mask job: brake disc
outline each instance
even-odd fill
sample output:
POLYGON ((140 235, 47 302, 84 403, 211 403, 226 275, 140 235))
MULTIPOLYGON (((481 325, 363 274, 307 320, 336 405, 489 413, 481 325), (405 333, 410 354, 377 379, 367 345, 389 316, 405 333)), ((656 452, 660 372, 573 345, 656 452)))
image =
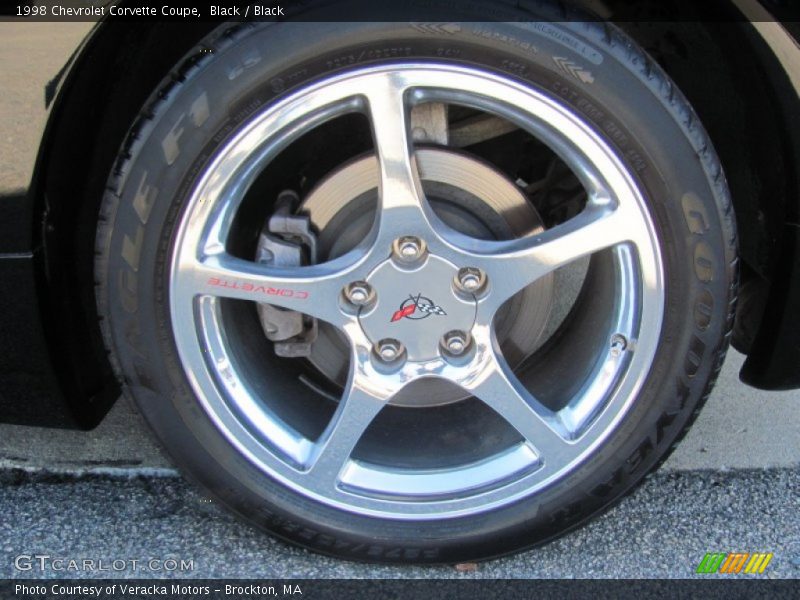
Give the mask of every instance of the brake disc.
MULTIPOLYGON (((541 218, 520 189, 500 172, 479 159, 452 150, 425 148, 415 151, 424 192, 434 211, 448 226, 467 235, 483 239, 510 239, 534 234, 544 229, 541 218)), ((378 195, 378 168, 376 158, 370 155, 350 161, 321 181, 300 204, 299 212, 307 217, 317 234, 316 249, 320 261, 333 259, 355 247, 368 233, 374 221, 378 195)), ((553 275, 548 275, 521 291, 505 305, 498 314, 495 326, 504 354, 512 367, 536 350, 546 326, 553 302, 553 275)), ((319 323, 317 336, 307 355, 310 362, 327 378, 338 385, 345 385, 349 353, 346 340, 335 328, 325 323, 319 323)), ((426 380, 406 390, 392 400, 392 404, 406 406, 426 406, 446 404, 467 397, 462 390, 443 380, 426 380)))

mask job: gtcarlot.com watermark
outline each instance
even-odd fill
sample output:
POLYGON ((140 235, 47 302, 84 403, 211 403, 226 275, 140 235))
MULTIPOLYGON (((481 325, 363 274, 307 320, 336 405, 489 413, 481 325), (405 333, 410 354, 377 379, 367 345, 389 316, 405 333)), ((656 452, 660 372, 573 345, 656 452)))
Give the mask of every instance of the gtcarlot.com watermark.
POLYGON ((51 573, 71 573, 75 572, 98 573, 116 573, 157 572, 161 573, 194 571, 195 567, 194 559, 186 559, 178 557, 118 558, 84 557, 76 558, 62 557, 45 554, 20 554, 13 559, 14 569, 21 572, 51 573))

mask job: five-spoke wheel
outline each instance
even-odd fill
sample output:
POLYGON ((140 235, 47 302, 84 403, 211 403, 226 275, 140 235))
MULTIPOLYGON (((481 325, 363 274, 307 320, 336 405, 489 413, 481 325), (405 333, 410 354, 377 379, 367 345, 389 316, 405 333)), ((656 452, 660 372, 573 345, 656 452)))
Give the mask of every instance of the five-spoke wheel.
POLYGON ((96 274, 100 321, 120 380, 176 463, 220 502, 259 527, 314 550, 351 558, 407 562, 446 562, 491 557, 547 541, 611 506, 665 458, 706 397, 725 352, 735 289, 735 237, 724 176, 709 139, 678 90, 649 58, 610 24, 564 22, 549 3, 533 1, 520 8, 495 6, 506 22, 477 22, 475 5, 464 5, 464 22, 335 22, 307 6, 306 22, 250 23, 214 30, 158 88, 132 127, 109 179, 98 228, 96 274))
MULTIPOLYGON (((652 222, 637 185, 613 151, 578 116, 536 91, 490 73, 446 64, 412 64, 355 70, 303 89, 263 112, 224 146, 188 201, 173 251, 170 279, 170 302, 178 349, 204 407, 220 428, 259 468, 303 494, 345 509, 402 517, 440 516, 482 511, 529 494, 564 475, 613 431, 648 371, 658 341, 663 305, 663 268, 652 222), (476 239, 449 227, 427 202, 412 142, 410 116, 414 107, 434 103, 458 104, 503 118, 541 140, 577 174, 588 196, 580 214, 550 229, 510 240, 476 239), (356 110, 369 118, 377 157, 378 206, 368 235, 349 252, 320 264, 282 268, 260 264, 230 255, 230 230, 245 188, 275 153, 326 119, 356 110), (516 294, 562 267, 597 252, 609 252, 616 278, 608 283, 618 298, 603 327, 590 334, 607 342, 582 389, 559 410, 547 406, 519 381, 502 352, 493 327, 498 310, 516 294), (336 410, 318 439, 307 439, 258 399, 225 328, 220 298, 266 303, 323 321, 341 331, 350 346, 348 378, 336 410), (420 469, 353 458, 354 449, 381 409, 406 387, 425 379, 445 379, 491 408, 519 434, 509 444, 455 465, 437 465, 434 459, 420 469), (616 340, 626 340, 620 353, 616 340)), ((424 405, 416 417, 425 420, 424 405)))

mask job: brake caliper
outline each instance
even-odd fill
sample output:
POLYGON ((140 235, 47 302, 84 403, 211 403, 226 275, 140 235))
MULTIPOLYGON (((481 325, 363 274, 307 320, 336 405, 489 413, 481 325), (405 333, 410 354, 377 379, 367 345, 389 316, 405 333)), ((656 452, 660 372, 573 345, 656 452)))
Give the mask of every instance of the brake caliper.
MULTIPOLYGON (((292 214, 293 207, 297 205, 299 199, 296 193, 290 190, 285 190, 278 195, 275 212, 269 217, 264 231, 260 234, 257 248, 256 261, 266 265, 278 267, 292 267, 316 263, 316 238, 311 229, 309 218, 305 216, 292 214)), ((300 312, 288 310, 261 302, 257 307, 259 318, 267 338, 274 342, 276 355, 286 357, 303 357, 311 354, 311 346, 317 336, 317 321, 300 312)))

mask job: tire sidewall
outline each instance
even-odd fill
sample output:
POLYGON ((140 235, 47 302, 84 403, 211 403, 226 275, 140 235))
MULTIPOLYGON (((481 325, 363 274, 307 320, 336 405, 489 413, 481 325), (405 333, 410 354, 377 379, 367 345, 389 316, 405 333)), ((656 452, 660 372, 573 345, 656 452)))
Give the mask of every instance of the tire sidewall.
POLYGON ((317 550, 351 558, 388 561, 447 562, 494 555, 542 542, 577 525, 617 499, 654 466, 685 428, 718 368, 725 345, 733 276, 730 225, 723 214, 724 181, 713 170, 713 160, 698 155, 704 134, 692 130, 677 91, 661 89, 669 83, 662 77, 650 77, 626 50, 609 44, 608 29, 598 24, 467 23, 439 30, 406 23, 289 23, 246 26, 214 33, 205 45, 215 48, 213 54, 191 64, 180 83, 169 80, 143 112, 156 117, 139 121, 122 154, 131 156, 111 179, 116 209, 98 246, 108 257, 100 277, 109 283, 101 311, 108 316, 108 335, 126 387, 177 464, 225 505, 276 534, 317 550), (177 354, 170 327, 168 278, 173 236, 189 194, 217 148, 264 108, 304 85, 362 65, 413 61, 446 61, 481 67, 533 86, 575 111, 616 150, 640 185, 657 228, 666 272, 666 304, 659 348, 645 386, 612 437, 581 466, 556 485, 511 506, 467 518, 432 522, 398 521, 360 516, 322 505, 282 487, 240 456, 211 422, 195 398, 177 354))

